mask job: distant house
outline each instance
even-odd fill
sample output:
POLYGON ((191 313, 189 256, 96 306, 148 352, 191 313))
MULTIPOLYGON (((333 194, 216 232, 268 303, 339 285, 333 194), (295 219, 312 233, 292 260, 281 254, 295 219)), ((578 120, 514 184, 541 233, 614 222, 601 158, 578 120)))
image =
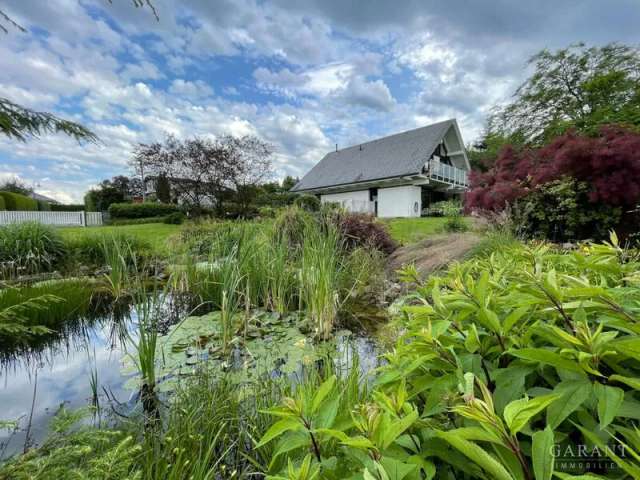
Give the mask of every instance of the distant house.
POLYGON ((462 137, 455 119, 445 121, 338 150, 329 153, 317 164, 293 187, 292 191, 319 195, 322 203, 337 202, 351 211, 372 213, 380 217, 419 217, 422 211, 432 203, 459 195, 468 187, 468 174, 470 167, 462 137))
POLYGON ((30 198, 31 198, 37 201, 45 202, 51 204, 57 204, 61 203, 52 198, 35 192, 32 192, 29 194, 30 198))

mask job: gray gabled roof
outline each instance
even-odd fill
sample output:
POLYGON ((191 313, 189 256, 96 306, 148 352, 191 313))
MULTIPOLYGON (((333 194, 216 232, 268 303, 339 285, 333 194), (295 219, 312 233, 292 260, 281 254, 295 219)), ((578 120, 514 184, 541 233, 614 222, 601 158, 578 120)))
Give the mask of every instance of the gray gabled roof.
POLYGON ((392 135, 329 153, 304 176, 300 182, 293 187, 292 191, 300 191, 317 189, 325 187, 418 174, 450 127, 456 123, 454 119, 441 122, 412 130, 392 135))

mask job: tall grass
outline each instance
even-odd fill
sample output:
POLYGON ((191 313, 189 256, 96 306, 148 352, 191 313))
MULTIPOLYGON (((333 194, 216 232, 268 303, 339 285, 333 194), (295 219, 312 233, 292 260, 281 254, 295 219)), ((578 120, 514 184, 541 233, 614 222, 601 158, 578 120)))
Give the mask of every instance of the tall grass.
POLYGON ((229 223, 217 224, 215 229, 207 230, 207 241, 203 235, 196 236, 199 252, 207 243, 209 251, 206 262, 198 263, 189 255, 181 257, 181 264, 175 267, 171 282, 178 291, 192 293, 198 302, 203 302, 222 312, 223 335, 228 341, 233 317, 243 306, 246 312, 253 308, 266 308, 283 315, 295 309, 306 311, 319 339, 329 338, 341 308, 379 268, 377 250, 359 247, 349 249, 345 247, 343 237, 330 218, 320 214, 314 217, 305 212, 288 209, 273 223, 229 223))
POLYGON ((63 240, 54 228, 35 222, 25 222, 0 227, 0 278, 13 278, 19 275, 34 274, 52 271, 60 265, 66 252, 63 240))
POLYGON ((325 340, 329 338, 338 313, 338 309, 340 302, 340 278, 342 265, 341 260, 341 240, 335 228, 330 226, 323 229, 311 224, 305 230, 305 239, 302 245, 301 259, 299 275, 300 285, 300 310, 306 310, 315 328, 316 335, 325 340))

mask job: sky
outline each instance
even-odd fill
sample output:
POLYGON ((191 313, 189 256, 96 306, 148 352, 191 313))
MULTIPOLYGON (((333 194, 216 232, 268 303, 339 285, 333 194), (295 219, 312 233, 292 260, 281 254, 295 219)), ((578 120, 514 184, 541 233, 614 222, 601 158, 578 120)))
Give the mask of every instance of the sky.
POLYGON ((51 112, 82 123, 100 136, 98 144, 81 143, 58 134, 22 142, 0 137, 0 179, 17 177, 40 192, 64 202, 79 202, 89 188, 114 175, 132 173, 127 165, 136 144, 160 141, 169 133, 181 137, 253 134, 274 145, 274 177, 302 176, 330 150, 450 118, 457 118, 466 144, 480 137, 490 109, 508 101, 531 70, 526 61, 542 48, 557 49, 579 41, 598 46, 614 41, 635 45, 640 44, 640 1, 632 0, 477 1, 473 0, 152 0, 160 19, 148 8, 137 8, 128 0, 0 0, 0 8, 28 30, 25 34, 15 29, 0 35, 0 95, 22 105, 51 112))

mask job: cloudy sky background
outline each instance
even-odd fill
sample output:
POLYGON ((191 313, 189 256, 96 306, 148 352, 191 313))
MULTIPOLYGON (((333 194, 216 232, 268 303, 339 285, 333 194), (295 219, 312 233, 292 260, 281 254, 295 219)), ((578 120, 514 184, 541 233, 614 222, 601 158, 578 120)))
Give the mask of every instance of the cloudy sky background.
POLYGON ((127 164, 134 144, 162 139, 167 132, 184 138, 195 135, 254 134, 275 145, 274 164, 278 178, 287 174, 301 176, 336 144, 344 146, 456 116, 467 144, 479 136, 490 108, 507 100, 527 74, 526 59, 542 48, 556 49, 580 40, 595 46, 614 41, 637 45, 640 41, 640 3, 636 0, 475 1, 371 0, 153 0, 161 20, 157 21, 149 9, 135 9, 129 0, 42 0, 0 0, 0 6, 29 31, 0 34, 0 95, 32 108, 47 110, 83 123, 99 135, 102 143, 83 145, 63 136, 50 136, 24 143, 0 137, 0 178, 18 176, 41 192, 66 202, 81 200, 85 191, 103 178, 130 173, 127 164))

